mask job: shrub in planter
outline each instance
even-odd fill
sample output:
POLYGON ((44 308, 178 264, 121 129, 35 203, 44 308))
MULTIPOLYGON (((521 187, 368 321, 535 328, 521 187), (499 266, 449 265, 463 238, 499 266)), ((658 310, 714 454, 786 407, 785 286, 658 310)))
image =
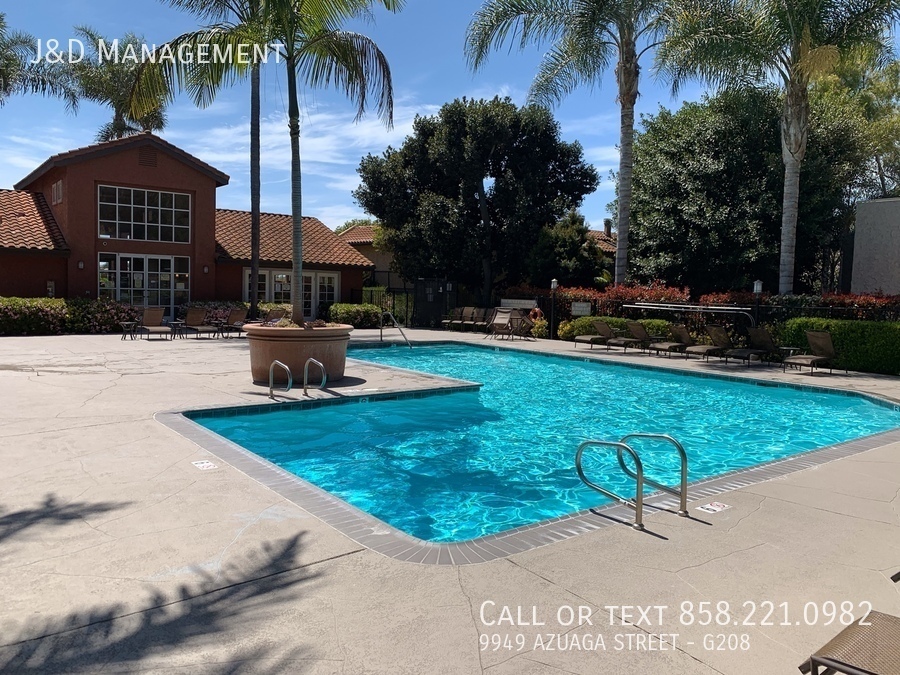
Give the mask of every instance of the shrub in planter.
POLYGON ((814 330, 822 330, 830 332, 838 357, 834 367, 842 369, 893 375, 900 375, 900 323, 812 318, 795 318, 789 320, 782 325, 778 333, 781 344, 805 348, 809 346, 804 332, 814 330))
POLYGON ((333 323, 349 324, 358 329, 371 328, 378 328, 380 324, 380 319, 382 311, 379 306, 372 304, 360 304, 336 303, 331 306, 329 318, 333 323))

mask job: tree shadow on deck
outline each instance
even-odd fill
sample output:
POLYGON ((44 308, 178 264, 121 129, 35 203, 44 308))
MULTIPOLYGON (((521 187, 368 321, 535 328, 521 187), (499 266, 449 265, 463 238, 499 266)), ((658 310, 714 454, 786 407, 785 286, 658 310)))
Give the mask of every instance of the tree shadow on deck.
POLYGON ((56 495, 50 492, 40 506, 7 513, 0 512, 0 543, 36 526, 51 525, 62 525, 75 521, 81 521, 90 516, 105 513, 130 506, 133 502, 100 502, 96 503, 76 502, 60 503, 56 495))
MULTIPOLYGON (((137 610, 118 603, 87 608, 64 615, 23 623, 17 635, 7 631, 2 636, 4 646, 0 647, 0 672, 31 673, 65 673, 183 668, 185 672, 223 673, 252 672, 296 672, 306 649, 298 641, 286 647, 281 643, 274 643, 279 649, 275 655, 269 646, 232 647, 236 642, 246 643, 260 620, 278 615, 278 607, 298 600, 292 589, 299 584, 313 581, 319 575, 298 561, 303 532, 293 537, 264 546, 246 557, 253 565, 245 571, 228 569, 216 581, 213 575, 200 571, 201 581, 180 588, 169 596, 157 588, 137 610)), ((302 634, 303 626, 299 624, 294 635, 302 634)))

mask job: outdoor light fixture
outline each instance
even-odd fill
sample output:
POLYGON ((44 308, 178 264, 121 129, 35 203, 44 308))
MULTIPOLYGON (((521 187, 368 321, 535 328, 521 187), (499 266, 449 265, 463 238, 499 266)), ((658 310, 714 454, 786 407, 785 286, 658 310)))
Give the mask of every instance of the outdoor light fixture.
POLYGON ((551 312, 550 335, 550 339, 555 339, 555 296, 556 290, 558 286, 558 280, 554 278, 551 281, 551 285, 550 285, 552 293, 551 304, 551 312))
POLYGON ((754 316, 755 324, 758 325, 759 323, 760 300, 762 292, 763 284, 761 280, 755 280, 753 287, 753 292, 755 295, 755 307, 754 316))
POLYGON ((209 272, 209 267, 205 265, 203 267, 203 272, 204 274, 208 274, 209 272))
POLYGON ((85 266, 84 263, 84 261, 78 261, 78 269, 83 270, 85 266))

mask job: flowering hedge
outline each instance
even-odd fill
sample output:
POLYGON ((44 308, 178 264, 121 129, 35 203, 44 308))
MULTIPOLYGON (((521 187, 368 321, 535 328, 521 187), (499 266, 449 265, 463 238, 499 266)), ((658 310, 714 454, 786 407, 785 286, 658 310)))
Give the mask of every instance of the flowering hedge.
POLYGON ((48 335, 59 334, 65 331, 68 315, 68 308, 65 300, 52 298, 32 298, 0 297, 0 335, 48 335))

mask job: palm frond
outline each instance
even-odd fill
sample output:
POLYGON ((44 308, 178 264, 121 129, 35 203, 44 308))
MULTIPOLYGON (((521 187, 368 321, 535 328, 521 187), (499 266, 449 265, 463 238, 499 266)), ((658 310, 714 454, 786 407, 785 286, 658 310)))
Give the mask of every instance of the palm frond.
POLYGON ((296 61, 297 75, 309 86, 315 88, 334 86, 345 93, 357 106, 357 119, 364 115, 371 94, 377 99, 376 111, 389 127, 393 122, 393 97, 391 72, 387 59, 372 39, 358 33, 331 29, 314 36, 299 51, 296 61))
POLYGON ((567 95, 580 86, 586 84, 592 86, 596 85, 615 57, 615 44, 599 39, 594 35, 591 39, 578 41, 578 36, 568 35, 549 51, 543 58, 529 92, 529 102, 550 107, 562 101, 567 95))

